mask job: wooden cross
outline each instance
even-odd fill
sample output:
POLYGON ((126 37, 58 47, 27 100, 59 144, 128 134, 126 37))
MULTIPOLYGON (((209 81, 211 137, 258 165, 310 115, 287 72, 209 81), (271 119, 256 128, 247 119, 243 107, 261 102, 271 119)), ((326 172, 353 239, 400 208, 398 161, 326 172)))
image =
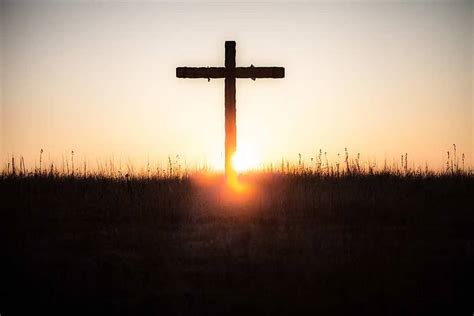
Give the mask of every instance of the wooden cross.
POLYGON ((236 63, 235 59, 236 53, 236 41, 225 41, 225 67, 180 67, 176 68, 176 76, 179 78, 205 78, 209 80, 212 78, 225 78, 225 172, 228 179, 233 178, 236 174, 232 164, 232 158, 236 151, 236 78, 249 78, 253 80, 260 78, 284 78, 285 72, 284 67, 255 67, 252 65, 249 67, 236 67, 236 63))

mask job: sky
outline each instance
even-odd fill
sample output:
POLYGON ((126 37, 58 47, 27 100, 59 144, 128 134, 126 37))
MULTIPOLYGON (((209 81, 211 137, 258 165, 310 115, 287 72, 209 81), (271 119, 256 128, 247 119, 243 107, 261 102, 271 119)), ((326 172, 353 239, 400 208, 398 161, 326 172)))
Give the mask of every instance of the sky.
POLYGON ((44 149, 44 160, 59 162, 73 151, 77 160, 86 159, 92 167, 99 161, 111 159, 140 167, 151 161, 155 164, 165 164, 169 156, 190 168, 204 164, 216 169, 222 168, 224 145, 224 79, 177 79, 175 69, 180 66, 224 66, 224 41, 237 41, 237 66, 283 66, 287 72, 284 79, 237 80, 237 150, 254 164, 279 163, 282 158, 297 161, 299 153, 307 162, 322 149, 333 162, 347 148, 353 158, 360 152, 361 158, 378 164, 399 162, 401 154, 408 153, 409 163, 436 168, 444 166, 447 151, 456 143, 458 154, 466 153, 466 164, 474 164, 473 60, 473 1, 403 2, 361 1, 344 2, 288 1, 242 2, 207 2, 196 0, 179 2, 120 2, 108 1, 2 2, 0 20, 1 156, 3 165, 13 155, 23 155, 28 166, 38 163, 40 149, 44 149))

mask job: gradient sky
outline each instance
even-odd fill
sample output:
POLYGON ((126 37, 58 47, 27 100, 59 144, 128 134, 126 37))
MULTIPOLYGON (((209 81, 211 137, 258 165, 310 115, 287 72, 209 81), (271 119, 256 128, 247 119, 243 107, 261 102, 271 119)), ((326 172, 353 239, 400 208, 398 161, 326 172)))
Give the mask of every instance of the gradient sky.
POLYGON ((426 160, 433 168, 441 167, 454 142, 472 163, 474 142, 473 115, 473 1, 408 3, 380 2, 319 3, 311 2, 215 3, 192 1, 178 3, 164 2, 7 2, 3 1, 1 9, 1 161, 6 162, 10 154, 24 155, 27 164, 33 164, 43 147, 47 158, 58 162, 73 149, 79 159, 87 158, 93 164, 110 157, 142 167, 149 160, 166 163, 167 156, 178 156, 189 166, 206 163, 219 168, 223 162, 224 126, 224 80, 176 79, 175 68, 179 66, 224 66, 224 40, 237 41, 237 66, 282 66, 286 68, 286 79, 257 81, 242 79, 237 81, 237 114, 238 148, 251 152, 259 162, 280 162, 282 157, 296 161, 299 153, 308 160, 322 148, 333 161, 346 147, 354 156, 360 151, 362 159, 398 161, 401 154, 407 152, 410 160, 424 166, 426 160))

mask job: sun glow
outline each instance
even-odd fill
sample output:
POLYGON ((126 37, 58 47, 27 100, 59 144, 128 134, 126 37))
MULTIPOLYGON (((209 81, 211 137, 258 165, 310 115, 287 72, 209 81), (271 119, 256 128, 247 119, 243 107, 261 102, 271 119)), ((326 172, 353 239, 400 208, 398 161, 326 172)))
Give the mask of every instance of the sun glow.
POLYGON ((252 169, 256 169, 260 163, 259 155, 255 149, 248 146, 239 146, 237 150, 232 159, 232 164, 234 168, 237 172, 244 172, 252 169))

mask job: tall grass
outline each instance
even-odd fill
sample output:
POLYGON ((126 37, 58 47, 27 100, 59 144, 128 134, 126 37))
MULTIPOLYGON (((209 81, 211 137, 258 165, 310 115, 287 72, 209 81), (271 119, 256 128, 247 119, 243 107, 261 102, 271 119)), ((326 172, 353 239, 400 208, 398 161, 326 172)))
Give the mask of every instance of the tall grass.
MULTIPOLYGON (((456 145, 453 143, 453 150, 446 152, 445 166, 437 169, 429 167, 427 163, 415 167, 414 163, 410 166, 408 153, 401 154, 399 163, 394 162, 389 164, 386 158, 381 165, 374 161, 363 160, 360 153, 352 155, 346 147, 344 150, 343 161, 341 161, 341 154, 338 152, 336 161, 329 161, 327 152, 320 149, 316 157, 307 160, 299 153, 297 163, 293 161, 282 159, 279 166, 271 163, 262 165, 258 168, 244 172, 244 174, 253 174, 257 173, 266 174, 315 176, 320 177, 336 177, 386 175, 402 177, 418 177, 451 176, 457 175, 474 176, 474 169, 466 166, 466 156, 462 152, 460 160, 458 155, 456 145)), ((219 173, 206 165, 190 167, 182 164, 178 154, 173 158, 169 155, 164 168, 162 163, 151 163, 148 157, 145 168, 138 169, 129 161, 123 166, 121 161, 117 164, 113 157, 102 161, 97 160, 95 168, 89 165, 87 159, 82 160, 82 164, 74 161, 75 152, 71 151, 69 156, 63 157, 60 165, 50 160, 46 166, 42 155, 46 152, 42 148, 39 152, 39 167, 35 164, 34 168, 28 168, 22 155, 11 155, 0 171, 0 177, 59 177, 129 179, 135 178, 140 179, 177 179, 186 178, 198 174, 219 173)))
POLYGON ((148 162, 143 170, 111 158, 91 166, 77 162, 77 153, 70 152, 59 166, 43 159, 44 151, 39 152, 40 163, 29 171, 22 156, 11 156, 0 176, 0 245, 3 267, 0 279, 4 290, 0 298, 0 307, 8 314, 28 314, 30 306, 50 314, 73 314, 156 314, 175 315, 284 314, 347 315, 359 310, 362 315, 444 314, 449 315, 468 315, 473 311, 474 275, 474 242, 472 198, 474 191, 474 170, 464 168, 464 155, 459 156, 454 146, 440 169, 435 171, 426 166, 414 168, 407 152, 397 158, 397 163, 378 165, 346 150, 332 163, 322 149, 312 160, 299 155, 296 163, 284 160, 275 167, 269 165, 248 175, 250 190, 241 194, 226 194, 230 191, 218 181, 203 185, 190 179, 194 173, 210 173, 209 168, 190 168, 177 156, 170 156, 163 165, 148 162))

